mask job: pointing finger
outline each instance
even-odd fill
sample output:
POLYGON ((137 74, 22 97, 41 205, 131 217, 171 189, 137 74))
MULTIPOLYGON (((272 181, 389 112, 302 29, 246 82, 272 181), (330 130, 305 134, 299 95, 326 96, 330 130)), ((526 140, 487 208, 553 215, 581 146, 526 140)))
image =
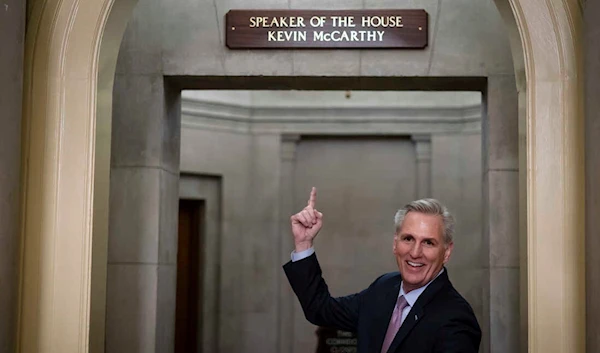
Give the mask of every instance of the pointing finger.
POLYGON ((316 188, 314 187, 312 187, 309 200, 308 202, 308 206, 312 208, 316 207, 315 206, 316 200, 316 188))

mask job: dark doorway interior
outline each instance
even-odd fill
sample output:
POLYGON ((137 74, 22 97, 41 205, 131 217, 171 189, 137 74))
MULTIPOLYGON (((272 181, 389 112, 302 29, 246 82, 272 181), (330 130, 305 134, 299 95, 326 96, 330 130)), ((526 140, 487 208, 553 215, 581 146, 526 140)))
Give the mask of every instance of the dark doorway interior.
POLYGON ((175 348, 175 353, 201 353, 198 349, 198 342, 202 342, 200 326, 202 309, 202 265, 203 261, 202 254, 203 227, 205 214, 205 202, 201 200, 180 200, 179 205, 177 274, 176 307, 175 348))

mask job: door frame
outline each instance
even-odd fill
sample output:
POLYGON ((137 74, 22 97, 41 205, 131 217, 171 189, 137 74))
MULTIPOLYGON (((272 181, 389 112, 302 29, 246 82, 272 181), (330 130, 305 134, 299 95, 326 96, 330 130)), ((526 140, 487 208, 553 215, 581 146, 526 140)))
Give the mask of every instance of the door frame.
MULTIPOLYGON (((23 127, 21 236, 22 240, 18 351, 63 353, 97 351, 103 344, 103 336, 92 334, 103 329, 102 271, 92 272, 106 263, 105 242, 108 234, 108 198, 112 88, 119 45, 136 0, 46 0, 36 2, 29 17, 26 44, 23 127)), ((566 352, 583 353, 585 349, 585 238, 584 139, 582 35, 582 13, 577 0, 510 0, 512 18, 518 30, 518 37, 512 36, 514 56, 523 56, 524 72, 515 72, 524 82, 520 94, 526 111, 522 118, 526 177, 522 196, 526 212, 526 280, 528 352, 566 352)))

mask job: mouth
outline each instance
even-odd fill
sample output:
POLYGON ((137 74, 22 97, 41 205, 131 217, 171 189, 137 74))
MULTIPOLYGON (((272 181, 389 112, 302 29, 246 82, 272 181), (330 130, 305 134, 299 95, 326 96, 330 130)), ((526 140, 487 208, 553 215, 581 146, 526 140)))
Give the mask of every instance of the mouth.
POLYGON ((408 261, 405 262, 411 267, 415 268, 419 268, 425 266, 425 264, 416 262, 408 261))

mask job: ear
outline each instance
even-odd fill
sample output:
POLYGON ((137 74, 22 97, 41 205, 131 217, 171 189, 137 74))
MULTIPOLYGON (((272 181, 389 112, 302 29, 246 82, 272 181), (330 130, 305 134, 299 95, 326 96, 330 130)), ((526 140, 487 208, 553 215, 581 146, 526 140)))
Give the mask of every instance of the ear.
POLYGON ((444 256, 444 262, 442 263, 446 264, 449 260, 453 249, 453 242, 451 242, 451 243, 447 245, 444 256))
POLYGON ((393 253, 396 254, 397 248, 396 250, 396 245, 398 237, 397 232, 395 235, 394 233, 393 242, 393 253))

